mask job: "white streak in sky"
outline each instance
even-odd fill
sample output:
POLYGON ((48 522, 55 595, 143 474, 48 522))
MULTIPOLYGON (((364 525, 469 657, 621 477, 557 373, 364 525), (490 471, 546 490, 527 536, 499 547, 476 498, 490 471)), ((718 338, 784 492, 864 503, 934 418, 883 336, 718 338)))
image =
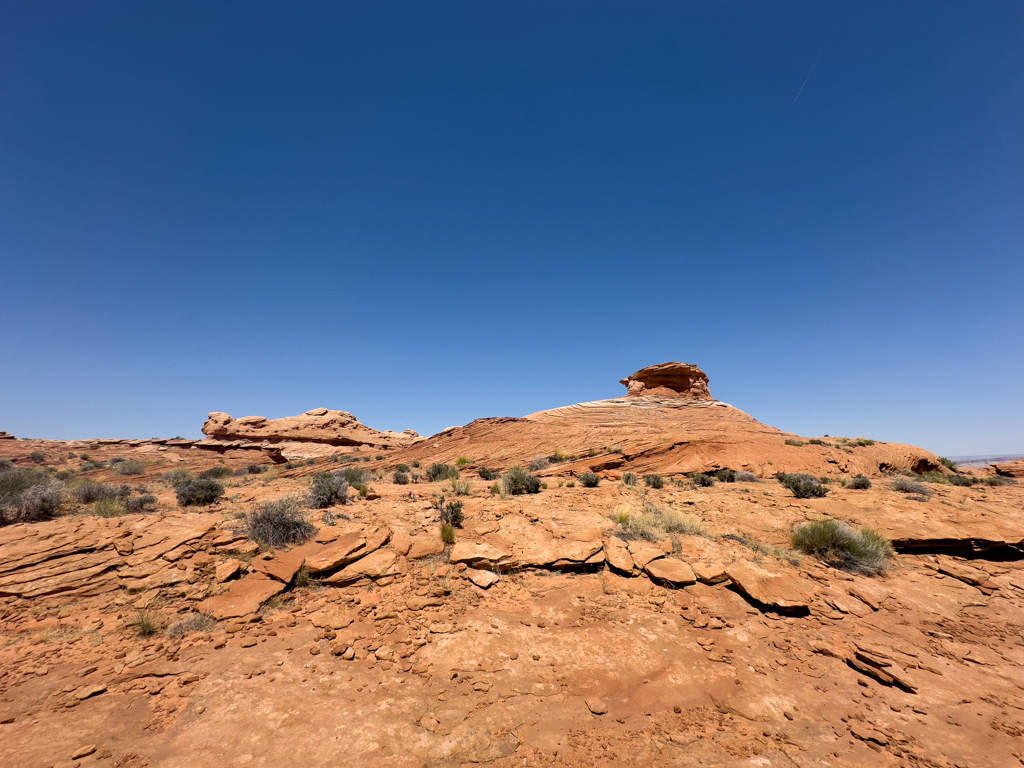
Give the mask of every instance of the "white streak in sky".
POLYGON ((811 68, 792 105, 794 107, 803 90, 810 78, 820 59, 823 52, 823 49, 822 49, 811 68))

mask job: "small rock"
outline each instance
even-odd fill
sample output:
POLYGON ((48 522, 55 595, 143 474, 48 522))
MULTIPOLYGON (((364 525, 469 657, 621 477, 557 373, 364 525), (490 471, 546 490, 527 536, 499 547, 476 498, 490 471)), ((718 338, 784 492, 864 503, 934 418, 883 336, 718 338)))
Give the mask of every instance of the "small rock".
POLYGON ((80 759, 94 753, 97 748, 95 744, 81 746, 71 754, 71 759, 74 760, 80 759))
POLYGON ((95 685, 87 686, 74 694, 76 699, 80 701, 84 700, 93 696, 101 694, 107 690, 107 685, 97 684, 95 685))
POLYGON ((608 708, 605 702, 599 699, 587 699, 586 704, 589 710, 596 715, 602 715, 608 713, 608 708))

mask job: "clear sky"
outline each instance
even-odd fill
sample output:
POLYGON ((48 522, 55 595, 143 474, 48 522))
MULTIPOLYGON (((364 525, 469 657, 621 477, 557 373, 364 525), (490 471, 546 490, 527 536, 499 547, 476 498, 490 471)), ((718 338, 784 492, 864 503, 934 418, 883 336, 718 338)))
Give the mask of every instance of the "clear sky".
POLYGON ((513 415, 625 393, 617 380, 647 364, 679 359, 706 370, 712 394, 770 424, 805 435, 847 435, 913 443, 946 455, 1024 452, 1024 6, 1019 2, 707 2, 621 3, 63 2, 35 0, 0 4, 0 428, 25 438, 196 436, 208 410, 279 418, 319 406, 351 411, 370 427, 431 433, 484 416, 513 415))

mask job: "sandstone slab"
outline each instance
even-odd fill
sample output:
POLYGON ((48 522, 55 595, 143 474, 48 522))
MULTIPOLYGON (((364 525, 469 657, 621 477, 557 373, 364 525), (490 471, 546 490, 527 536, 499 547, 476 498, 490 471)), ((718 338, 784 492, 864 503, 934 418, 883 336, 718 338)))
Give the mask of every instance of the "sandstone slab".
POLYGON ((733 584, 745 595, 756 602, 772 608, 787 609, 807 609, 810 603, 811 586, 797 577, 786 574, 771 572, 749 561, 741 560, 730 565, 726 572, 733 584))
POLYGON ((651 577, 657 580, 669 583, 675 586, 680 586, 696 583, 696 578, 693 571, 688 564, 673 558, 665 557, 650 561, 644 569, 651 577))
POLYGON ((199 604, 198 609, 201 613, 206 613, 219 620, 243 616, 257 611, 263 602, 284 590, 286 584, 261 574, 257 573, 233 582, 226 593, 208 599, 199 604))

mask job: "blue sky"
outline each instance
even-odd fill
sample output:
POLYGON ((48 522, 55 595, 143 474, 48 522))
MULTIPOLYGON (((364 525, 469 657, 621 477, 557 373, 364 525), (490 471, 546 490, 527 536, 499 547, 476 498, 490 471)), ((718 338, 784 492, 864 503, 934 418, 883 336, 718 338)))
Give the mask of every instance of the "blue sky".
POLYGON ((351 411, 369 426, 430 433, 483 416, 514 415, 624 393, 617 380, 643 366, 672 359, 699 364, 709 375, 712 394, 775 426, 806 435, 854 435, 918 444, 942 454, 1024 452, 1024 141, 1024 10, 1018 2, 956 3, 113 3, 38 2, 0 4, 0 430, 47 438, 196 436, 208 410, 279 417, 321 406, 351 411))

